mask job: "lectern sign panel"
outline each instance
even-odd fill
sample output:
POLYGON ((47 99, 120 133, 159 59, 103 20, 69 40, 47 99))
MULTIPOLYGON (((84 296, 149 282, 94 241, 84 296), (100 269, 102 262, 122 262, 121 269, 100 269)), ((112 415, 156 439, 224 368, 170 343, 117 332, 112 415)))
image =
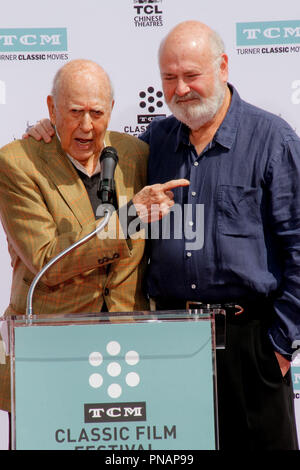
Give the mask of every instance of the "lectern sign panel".
POLYGON ((15 327, 15 383, 16 449, 83 449, 106 450, 215 449, 213 372, 212 361, 211 321, 173 321, 169 322, 51 326, 15 327))

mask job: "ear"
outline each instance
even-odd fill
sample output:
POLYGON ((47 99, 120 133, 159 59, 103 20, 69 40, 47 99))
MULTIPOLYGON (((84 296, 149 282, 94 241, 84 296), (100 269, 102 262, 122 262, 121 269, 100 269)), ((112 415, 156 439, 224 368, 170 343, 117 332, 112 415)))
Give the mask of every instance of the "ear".
POLYGON ((53 98, 50 94, 48 97, 47 95, 47 103, 50 120, 53 125, 57 124, 56 123, 56 111, 53 98))
POLYGON ((224 52, 221 57, 222 57, 221 63, 220 66, 220 76, 223 81, 226 82, 228 81, 228 57, 224 52))

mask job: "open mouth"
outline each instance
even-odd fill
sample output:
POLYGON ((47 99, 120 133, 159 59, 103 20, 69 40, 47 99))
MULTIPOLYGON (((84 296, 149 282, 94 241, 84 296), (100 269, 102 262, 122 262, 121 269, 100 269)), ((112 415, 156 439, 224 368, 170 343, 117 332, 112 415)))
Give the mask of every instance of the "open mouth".
POLYGON ((88 144, 93 141, 91 140, 93 139, 88 139, 76 138, 75 140, 81 144, 88 144))

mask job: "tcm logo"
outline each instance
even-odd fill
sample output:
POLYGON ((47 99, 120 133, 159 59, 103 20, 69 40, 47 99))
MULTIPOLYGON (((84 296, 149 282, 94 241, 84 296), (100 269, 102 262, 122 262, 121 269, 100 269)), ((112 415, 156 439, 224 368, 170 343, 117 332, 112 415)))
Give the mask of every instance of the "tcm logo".
POLYGON ((37 28, 25 28, 21 29, 17 28, 18 29, 0 29, 0 51, 10 52, 13 51, 67 51, 67 32, 66 28, 47 28, 43 29, 37 28))
POLYGON ((124 125, 124 132, 130 134, 134 136, 138 136, 146 130, 148 126, 154 118, 161 117, 167 117, 164 109, 163 94, 162 90, 157 90, 152 86, 148 86, 147 88, 138 92, 139 102, 139 106, 141 114, 137 112, 137 123, 133 123, 130 125, 124 125))
POLYGON ((161 90, 156 91, 153 86, 149 86, 146 91, 139 91, 139 96, 140 100, 139 105, 140 108, 148 112, 145 114, 137 114, 137 120, 138 124, 148 124, 156 117, 165 117, 167 114, 157 113, 157 110, 160 110, 163 106, 163 94, 161 90))
POLYGON ((146 402, 137 402, 133 403, 127 402, 129 403, 118 403, 84 404, 84 415, 85 423, 100 422, 114 422, 137 421, 146 421, 146 402))
POLYGON ((0 104, 6 104, 6 87, 5 82, 0 80, 0 104))
POLYGON ((300 43, 300 20, 294 20, 290 21, 255 22, 241 23, 236 23, 236 40, 238 46, 272 44, 293 44, 300 43))

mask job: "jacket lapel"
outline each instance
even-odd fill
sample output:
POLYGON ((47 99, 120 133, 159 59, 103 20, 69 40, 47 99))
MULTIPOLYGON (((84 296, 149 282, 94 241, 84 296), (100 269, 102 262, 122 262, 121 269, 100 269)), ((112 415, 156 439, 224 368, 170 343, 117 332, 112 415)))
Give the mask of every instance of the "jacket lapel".
POLYGON ((61 196, 67 204, 77 219, 81 226, 95 220, 95 219, 91 205, 83 184, 75 169, 65 153, 61 148, 59 141, 56 136, 55 136, 50 144, 44 144, 41 156, 45 163, 45 169, 61 196))

